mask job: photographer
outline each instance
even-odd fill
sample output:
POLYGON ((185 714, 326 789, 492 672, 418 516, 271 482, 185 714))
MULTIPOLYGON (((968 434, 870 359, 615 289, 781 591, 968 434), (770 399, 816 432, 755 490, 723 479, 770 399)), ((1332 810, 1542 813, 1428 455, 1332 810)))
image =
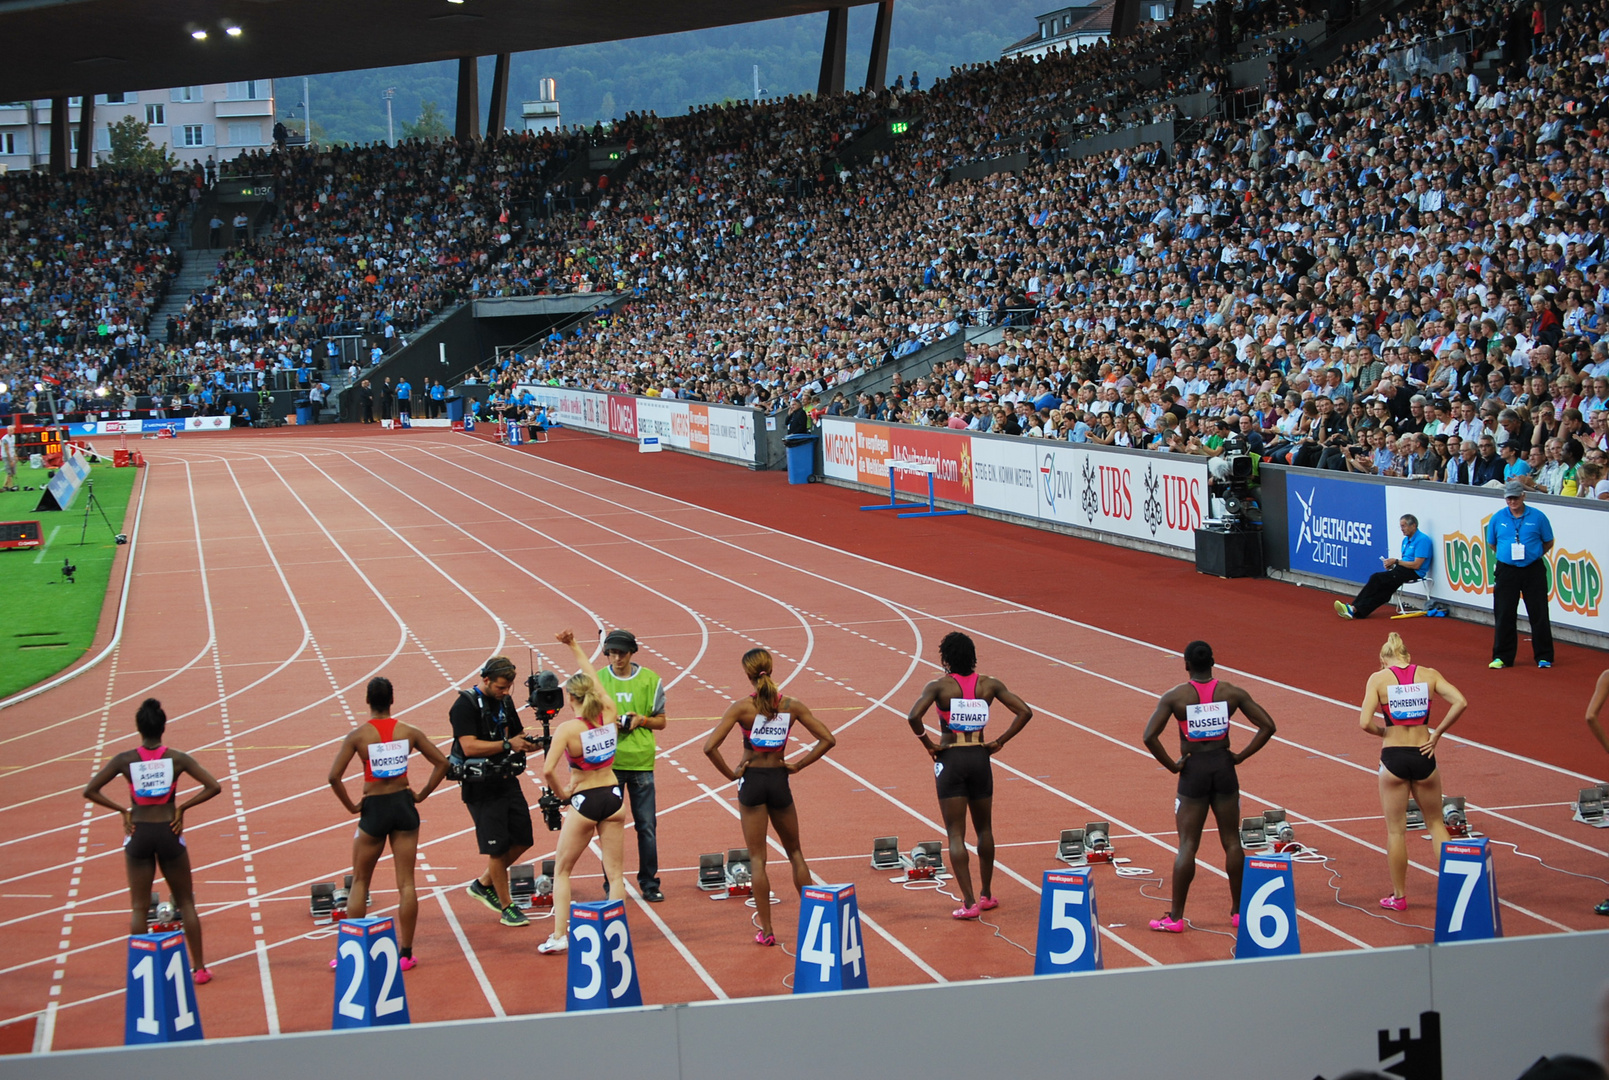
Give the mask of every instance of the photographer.
POLYGON ((525 914, 511 903, 507 871, 531 846, 533 839, 530 810, 517 775, 525 768, 524 753, 539 749, 538 743, 524 735, 514 701, 508 694, 517 674, 514 663, 501 655, 488 661, 481 670, 481 686, 473 691, 458 691, 449 715, 454 738, 452 756, 462 796, 472 818, 480 852, 489 858, 484 873, 467 887, 467 893, 501 915, 502 925, 520 928, 529 924, 525 914))

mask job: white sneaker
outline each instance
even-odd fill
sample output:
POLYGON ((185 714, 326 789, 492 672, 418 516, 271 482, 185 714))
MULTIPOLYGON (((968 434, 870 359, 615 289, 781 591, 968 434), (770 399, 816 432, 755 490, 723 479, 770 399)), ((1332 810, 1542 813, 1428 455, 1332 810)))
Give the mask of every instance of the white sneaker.
POLYGON ((544 954, 550 954, 566 952, 568 948, 568 942, 567 937, 555 937, 551 935, 537 946, 538 952, 544 954))

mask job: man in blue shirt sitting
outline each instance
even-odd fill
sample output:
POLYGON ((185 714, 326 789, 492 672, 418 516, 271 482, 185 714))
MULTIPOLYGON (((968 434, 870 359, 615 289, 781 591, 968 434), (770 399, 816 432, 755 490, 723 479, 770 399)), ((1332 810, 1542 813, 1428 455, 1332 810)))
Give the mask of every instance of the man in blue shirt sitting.
POLYGON ((1371 575, 1350 606, 1342 601, 1335 601, 1336 614, 1345 619, 1362 619, 1387 602, 1402 585, 1427 577, 1433 556, 1434 547, 1429 537, 1419 531, 1417 517, 1406 513, 1399 521, 1403 537, 1400 549, 1400 557, 1382 559, 1384 569, 1371 575))
POLYGON ((1495 622, 1494 641, 1490 669, 1501 669, 1515 665, 1518 644, 1517 625, 1518 604, 1523 596, 1531 629, 1533 656, 1539 668, 1552 668, 1554 656, 1549 610, 1546 556, 1555 543, 1551 522, 1541 511, 1525 504, 1526 488, 1520 480, 1511 480, 1504 486, 1505 508, 1492 514, 1485 529, 1485 542, 1497 559, 1493 591, 1495 622))

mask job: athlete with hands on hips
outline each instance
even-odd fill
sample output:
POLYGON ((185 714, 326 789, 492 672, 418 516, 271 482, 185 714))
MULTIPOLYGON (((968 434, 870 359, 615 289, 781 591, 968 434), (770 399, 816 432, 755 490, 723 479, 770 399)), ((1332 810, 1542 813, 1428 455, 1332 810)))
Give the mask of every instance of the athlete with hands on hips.
POLYGON ((908 714, 909 725, 933 760, 939 802, 948 837, 952 872, 962 894, 963 907, 952 912, 955 919, 977 919, 983 911, 999 906, 991 891, 995 847, 992 830, 992 775, 990 757, 1001 750, 1032 719, 1032 709, 1000 680, 977 674, 975 646, 969 635, 954 631, 943 638, 938 649, 945 674, 928 684, 908 714), (990 703, 996 701, 1013 711, 1013 723, 1000 738, 984 741, 990 703), (976 835, 980 869, 980 893, 974 899, 965 837, 966 817, 970 810, 976 835), (941 737, 935 746, 922 723, 929 707, 937 707, 941 737))

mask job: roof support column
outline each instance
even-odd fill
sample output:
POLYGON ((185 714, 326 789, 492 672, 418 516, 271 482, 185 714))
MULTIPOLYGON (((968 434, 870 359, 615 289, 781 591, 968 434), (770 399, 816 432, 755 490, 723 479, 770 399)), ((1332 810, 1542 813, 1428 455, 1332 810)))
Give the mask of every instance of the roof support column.
POLYGON ((499 52, 496 56, 493 81, 491 88, 486 132, 489 140, 502 135, 506 127, 507 99, 511 54, 499 52))
POLYGON ((455 123, 455 137, 460 141, 467 141, 475 137, 479 131, 478 57, 462 57, 459 61, 455 123))
POLYGON ((835 7, 829 9, 818 84, 818 96, 844 92, 847 52, 847 33, 848 7, 835 7))
POLYGON ((1139 17, 1139 0, 1116 0, 1112 14, 1112 23, 1111 38, 1116 39, 1133 36, 1137 32, 1139 17))
POLYGON ((882 0, 878 4, 873 38, 865 83, 866 88, 875 91, 885 88, 889 40, 894 0, 882 0))
POLYGON ((76 169, 90 169, 94 163, 93 133, 94 129, 94 94, 84 94, 81 99, 79 127, 79 143, 76 158, 76 169))
POLYGON ((69 166, 69 140, 68 135, 69 99, 64 96, 51 99, 50 140, 49 172, 53 174, 65 173, 69 166))

